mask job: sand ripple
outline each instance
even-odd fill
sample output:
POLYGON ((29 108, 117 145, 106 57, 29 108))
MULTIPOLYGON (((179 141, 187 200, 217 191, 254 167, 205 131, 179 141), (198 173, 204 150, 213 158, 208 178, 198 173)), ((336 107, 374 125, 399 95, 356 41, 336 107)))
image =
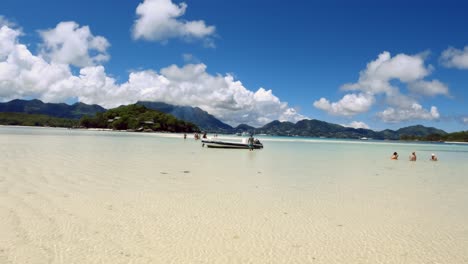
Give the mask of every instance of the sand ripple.
MULTIPOLYGON (((466 164, 419 162, 413 165, 403 161, 393 162, 377 156, 387 153, 384 145, 361 150, 362 145, 345 145, 319 146, 319 150, 300 145, 290 146, 283 142, 271 142, 265 150, 252 152, 203 149, 198 142, 144 135, 140 136, 106 132, 52 131, 53 137, 43 132, 39 135, 0 132, 0 263, 285 263, 468 263, 468 180, 464 173, 468 168, 466 164), (346 160, 350 156, 360 157, 353 162, 346 160), (364 153, 373 152, 367 159, 364 153)), ((466 155, 463 151, 453 155, 466 155)))

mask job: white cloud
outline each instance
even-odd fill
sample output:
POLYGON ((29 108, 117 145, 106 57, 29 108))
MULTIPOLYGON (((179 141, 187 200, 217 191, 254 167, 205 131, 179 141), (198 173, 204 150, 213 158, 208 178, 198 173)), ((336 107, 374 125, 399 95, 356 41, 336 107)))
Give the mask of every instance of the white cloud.
POLYGON ((239 81, 229 74, 221 75, 213 75, 208 73, 204 64, 188 64, 182 67, 174 65, 164 68, 157 72, 152 70, 138 71, 131 72, 127 82, 120 84, 107 74, 102 65, 82 67, 78 75, 73 75, 69 65, 52 61, 48 62, 43 57, 32 54, 25 45, 19 43, 18 38, 20 31, 4 26, 0 30, 0 51, 3 55, 0 59, 0 99, 4 101, 19 98, 37 98, 47 102, 63 102, 71 98, 76 98, 82 102, 90 104, 99 104, 108 108, 114 107, 124 104, 134 103, 139 100, 158 101, 179 105, 198 106, 231 125, 245 123, 255 126, 259 126, 274 120, 289 121, 295 122, 306 118, 275 96, 271 90, 260 88, 255 92, 248 89, 239 81))
POLYGON ((384 122, 394 123, 419 119, 426 120, 434 120, 440 117, 437 107, 433 106, 431 108, 429 111, 423 108, 420 104, 414 103, 411 108, 403 108, 397 109, 390 107, 383 111, 377 114, 384 122))
POLYGON ((198 39, 204 40, 206 45, 213 46, 213 41, 209 38, 215 34, 215 26, 207 26, 203 20, 191 21, 186 21, 179 18, 185 14, 187 8, 187 4, 183 2, 179 4, 175 4, 170 0, 145 0, 139 4, 136 10, 138 17, 134 24, 132 32, 135 39, 141 39, 164 42, 172 38, 180 38, 185 40, 198 39))
POLYGON ((70 21, 66 22, 60 22, 55 28, 47 30, 39 31, 39 32, 43 40, 41 55, 55 63, 70 64, 79 67, 84 67, 99 64, 108 60, 107 48, 109 47, 109 43, 103 36, 94 36, 91 32, 88 26, 84 26, 80 27, 76 22, 70 21), (91 55, 91 53, 96 53, 95 55, 91 55))
POLYGON ((397 88, 393 88, 386 93, 385 102, 389 105, 394 107, 407 109, 412 107, 414 103, 418 102, 413 98, 407 95, 400 93, 399 89, 397 88))
POLYGON ((325 111, 330 114, 337 115, 350 116, 365 112, 367 112, 373 104, 375 100, 374 96, 367 94, 359 93, 361 94, 346 94, 340 101, 331 103, 325 98, 321 98, 320 100, 314 102, 313 105, 317 108, 325 111))
POLYGON ((17 26, 12 22, 7 19, 7 18, 2 15, 0 15, 0 27, 5 26, 9 26, 7 27, 13 28, 17 26))
POLYGON ((19 30, 15 30, 11 28, 6 25, 0 25, 0 60, 4 60, 8 54, 10 54, 15 48, 16 43, 17 45, 17 37, 21 35, 21 31, 19 30))
POLYGON ((236 81, 231 75, 212 75, 206 72, 206 64, 190 64, 180 67, 174 65, 161 69, 159 73, 151 70, 131 72, 127 83, 119 85, 111 78, 106 75, 102 66, 90 67, 82 69, 79 76, 81 87, 77 96, 81 102, 98 104, 108 107, 113 107, 123 104, 134 103, 139 100, 158 101, 179 105, 198 106, 211 114, 232 125, 243 123, 259 126, 277 119, 283 121, 290 121, 295 122, 307 118, 298 113, 286 103, 279 100, 271 91, 260 87, 255 93, 244 87, 240 81, 236 81))
POLYGON ((260 88, 255 92, 250 91, 230 75, 212 75, 206 72, 206 64, 190 64, 180 67, 174 65, 161 69, 159 73, 152 71, 131 72, 129 81, 120 87, 125 90, 130 91, 134 101, 138 100, 161 101, 172 104, 197 106, 207 111, 225 122, 234 125, 242 123, 246 123, 257 126, 278 119, 282 121, 298 121, 305 118, 274 95, 271 90, 260 88))
POLYGON ((386 103, 390 106, 382 112, 377 113, 377 117, 380 117, 384 122, 395 123, 403 121, 420 120, 433 120, 438 119, 440 115, 436 107, 432 106, 430 110, 425 110, 414 98, 400 93, 399 89, 392 89, 387 95, 386 99, 386 103))
POLYGON ((444 51, 443 50, 442 54, 440 58, 440 61, 445 67, 463 69, 468 69, 468 46, 465 46, 463 50, 456 49, 452 47, 450 47, 444 51))
POLYGON ((421 80, 430 74, 431 70, 430 68, 424 65, 424 55, 417 55, 411 56, 404 54, 398 54, 392 58, 389 52, 384 52, 379 55, 377 59, 367 64, 366 70, 360 72, 360 76, 357 83, 346 84, 342 86, 342 90, 348 91, 349 90, 355 90, 364 91, 375 94, 389 92, 393 87, 390 83, 391 80, 398 80, 404 83, 408 83, 421 80))
POLYGON ((4 25, 0 30, 0 43, 3 43, 0 47, 0 97, 4 100, 27 97, 48 97, 57 92, 56 98, 60 94, 63 100, 68 97, 70 93, 70 86, 65 83, 72 82, 73 78, 68 65, 49 63, 40 57, 33 55, 26 46, 19 43, 17 37, 22 34, 19 30, 10 28, 4 25), (57 93, 58 89, 61 92, 57 93))
POLYGON ((449 95, 449 91, 448 86, 438 80, 426 81, 420 80, 422 81, 417 81, 409 84, 408 87, 410 91, 416 94, 424 95, 429 96, 444 95, 448 96, 449 95))
POLYGON ((464 124, 468 124, 468 117, 464 117, 463 116, 462 121, 464 124))
POLYGON ((401 54, 392 57, 389 52, 384 52, 379 55, 377 59, 368 63, 366 69, 360 72, 358 82, 345 84, 340 89, 344 91, 358 91, 366 95, 365 97, 354 94, 347 94, 339 101, 331 104, 327 99, 322 98, 318 101, 314 102, 314 106, 331 114, 347 116, 368 112, 376 101, 375 96, 382 95, 386 104, 390 107, 383 112, 376 115, 386 122, 396 122, 404 119, 399 117, 403 113, 409 114, 405 120, 414 119, 425 119, 439 117, 438 113, 433 115, 425 115, 426 111, 414 106, 420 106, 416 99, 419 96, 429 96, 444 95, 449 96, 449 91, 448 86, 438 80, 426 80, 433 70, 431 65, 425 66, 425 60, 426 54, 409 55, 401 54), (412 94, 403 94, 400 90, 400 86, 406 87, 412 94))
POLYGON ((354 128, 357 129, 362 128, 366 129, 370 129, 370 128, 366 123, 359 121, 352 121, 351 123, 343 125, 343 126, 348 127, 354 128))
POLYGON ((183 61, 186 63, 199 63, 201 62, 197 57, 192 54, 188 53, 183 53, 185 54, 182 54, 183 61))

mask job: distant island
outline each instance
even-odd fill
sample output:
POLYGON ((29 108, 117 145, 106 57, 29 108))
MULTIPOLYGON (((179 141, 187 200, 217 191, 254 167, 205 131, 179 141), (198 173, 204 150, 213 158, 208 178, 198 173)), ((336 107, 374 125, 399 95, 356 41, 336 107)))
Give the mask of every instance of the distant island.
POLYGON ((178 119, 172 115, 158 111, 149 109, 142 105, 132 104, 133 105, 121 106, 102 113, 101 112, 97 113, 92 117, 86 115, 81 118, 79 122, 79 127, 92 128, 109 128, 115 130, 140 131, 151 132, 159 131, 172 132, 199 132, 200 130, 197 126, 189 122, 178 119))
POLYGON ((64 104, 44 103, 39 100, 23 100, 17 99, 4 103, 0 103, 0 124, 9 125, 42 126, 100 128, 106 128, 118 130, 144 131, 191 132, 204 131, 211 133, 221 133, 230 134, 246 132, 250 133, 283 136, 319 137, 334 138, 365 138, 385 140, 451 141, 468 142, 468 131, 448 133, 440 129, 420 125, 404 127, 397 130, 390 130, 376 131, 369 129, 357 129, 317 120, 302 120, 297 123, 274 121, 258 128, 243 124, 233 127, 219 120, 207 112, 197 107, 183 106, 177 106, 159 102, 140 101, 135 104, 123 106, 108 110, 98 105, 89 105, 82 103, 76 103, 72 105, 64 104))

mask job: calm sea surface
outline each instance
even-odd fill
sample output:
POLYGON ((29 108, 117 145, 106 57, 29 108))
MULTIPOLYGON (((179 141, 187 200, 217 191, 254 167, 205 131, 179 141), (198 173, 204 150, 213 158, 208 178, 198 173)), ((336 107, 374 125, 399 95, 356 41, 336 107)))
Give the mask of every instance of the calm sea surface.
MULTIPOLYGON (((0 127, 0 263, 468 263, 468 145, 295 138, 281 137, 260 137, 266 148, 254 151, 203 148, 191 135, 185 140, 179 134, 156 134, 40 128, 0 127), (418 160, 411 163, 407 158, 415 150, 418 160), (400 160, 389 160, 394 151, 399 152, 400 160), (439 162, 428 161, 432 152, 438 156, 439 162)), ((220 136, 221 139, 240 139, 235 136, 220 136)))

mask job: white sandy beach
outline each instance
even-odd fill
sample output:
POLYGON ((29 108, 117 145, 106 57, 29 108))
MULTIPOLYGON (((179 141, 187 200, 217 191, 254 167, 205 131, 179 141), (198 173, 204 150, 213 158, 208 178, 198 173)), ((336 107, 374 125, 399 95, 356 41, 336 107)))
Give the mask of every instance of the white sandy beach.
POLYGON ((265 149, 257 151, 206 149, 191 138, 162 137, 152 134, 0 127, 0 263, 282 263, 468 263, 468 162, 468 147, 459 145, 351 144, 344 142, 287 142, 266 140, 265 149), (417 150, 418 162, 407 162, 406 154, 417 150), (432 151, 438 154, 440 162, 431 162, 427 159, 432 151), (399 151, 401 161, 389 160, 392 151, 399 151))

